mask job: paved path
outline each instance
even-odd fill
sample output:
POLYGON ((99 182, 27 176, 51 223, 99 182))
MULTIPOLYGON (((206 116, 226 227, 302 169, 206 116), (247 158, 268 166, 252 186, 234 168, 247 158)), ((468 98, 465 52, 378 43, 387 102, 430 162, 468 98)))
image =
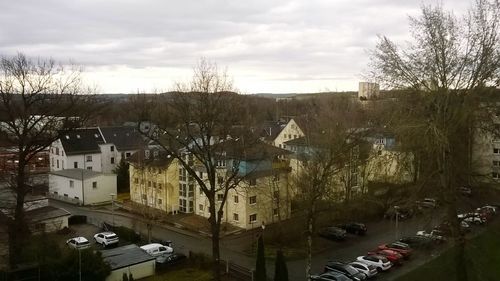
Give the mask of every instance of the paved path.
MULTIPOLYGON (((374 249, 377 245, 394 241, 396 237, 395 222, 385 220, 367 224, 369 232, 365 237, 350 236, 347 241, 339 243, 333 243, 332 247, 321 253, 316 254, 313 258, 313 272, 322 272, 323 266, 328 260, 353 261, 357 256, 365 254, 369 250, 374 249)), ((194 252, 201 252, 211 256, 211 240, 207 237, 168 225, 158 225, 153 228, 153 238, 165 240, 172 240, 177 251, 186 253, 190 250, 194 252)), ((241 251, 255 240, 255 232, 247 232, 237 236, 228 236, 221 240, 221 259, 229 260, 239 265, 249 268, 253 268, 255 264, 255 259, 246 255, 241 251)), ((76 215, 86 215, 92 223, 99 223, 105 221, 111 224, 112 218, 110 211, 103 211, 80 207, 62 202, 51 200, 51 205, 63 208, 76 215)), ((429 216, 416 218, 399 223, 399 236, 412 235, 418 230, 438 224, 439 216, 431 213, 429 216)), ((145 235, 147 226, 137 217, 129 213, 115 212, 114 218, 115 224, 129 227, 145 235)), ((305 280, 305 259, 300 259, 287 262, 290 280, 305 280)), ((419 265, 421 261, 411 261, 402 267, 382 276, 377 280, 389 280, 419 265)), ((267 266, 269 276, 273 276, 274 266, 273 261, 268 261, 267 266)))

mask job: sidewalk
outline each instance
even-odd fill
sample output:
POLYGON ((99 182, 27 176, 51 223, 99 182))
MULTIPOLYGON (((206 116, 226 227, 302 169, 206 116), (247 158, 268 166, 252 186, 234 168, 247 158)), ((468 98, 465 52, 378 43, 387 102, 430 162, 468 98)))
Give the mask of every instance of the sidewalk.
MULTIPOLYGON (((197 236, 211 237, 210 225, 208 219, 194 214, 185 214, 181 213, 175 214, 168 214, 164 212, 156 210, 148 210, 152 213, 155 212, 154 219, 151 221, 156 225, 161 226, 171 230, 176 230, 188 235, 196 237, 197 236)), ((135 208, 128 202, 120 203, 115 201, 114 212, 115 214, 146 222, 150 219, 148 217, 138 212, 134 212, 135 208)), ((229 236, 241 234, 246 232, 245 230, 226 223, 222 223, 220 236, 221 238, 229 236)), ((90 208, 94 211, 103 212, 110 214, 113 212, 111 204, 92 207, 90 208)))

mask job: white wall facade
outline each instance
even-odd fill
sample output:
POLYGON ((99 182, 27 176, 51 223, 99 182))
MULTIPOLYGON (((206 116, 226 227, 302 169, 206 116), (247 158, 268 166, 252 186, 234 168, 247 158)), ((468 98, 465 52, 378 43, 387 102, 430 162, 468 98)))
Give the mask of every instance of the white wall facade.
POLYGON ((137 280, 151 276, 155 275, 155 260, 150 260, 152 261, 147 261, 142 263, 126 267, 113 270, 110 274, 106 279, 106 281, 122 281, 123 273, 127 274, 132 274, 134 280, 137 280))
POLYGON ((293 119, 290 119, 290 120, 287 124, 274 140, 273 145, 280 148, 287 149, 286 145, 284 145, 284 143, 293 139, 299 138, 304 136, 304 133, 293 119))
POLYGON ((116 183, 116 175, 112 174, 101 174, 97 176, 83 180, 83 187, 82 184, 82 180, 70 178, 58 175, 49 174, 49 192, 52 197, 63 200, 84 205, 94 204, 106 202, 111 200, 110 194, 112 193, 116 194, 117 190, 116 183))

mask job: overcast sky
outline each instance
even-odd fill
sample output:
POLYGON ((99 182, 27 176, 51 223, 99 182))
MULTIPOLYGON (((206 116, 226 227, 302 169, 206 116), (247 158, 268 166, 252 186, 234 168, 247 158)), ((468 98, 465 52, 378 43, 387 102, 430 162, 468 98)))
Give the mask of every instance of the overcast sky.
MULTIPOLYGON (((408 37, 408 15, 417 15, 422 2, 409 0, 255 0, 249 1, 227 0, 184 0, 180 1, 126 0, 23 0, 9 1, 0 1, 0 55, 11 55, 21 51, 29 56, 50 57, 62 61, 72 60, 84 66, 87 79, 99 86, 103 93, 117 93, 148 92, 154 89, 171 90, 174 82, 187 80, 192 72, 192 68, 201 57, 205 57, 222 67, 226 67, 236 86, 242 93, 279 93, 356 90, 360 75, 367 68, 368 58, 367 51, 375 45, 379 33, 396 40, 403 40, 408 37)), ((468 0, 442 0, 444 6, 460 14, 470 5, 468 0)))

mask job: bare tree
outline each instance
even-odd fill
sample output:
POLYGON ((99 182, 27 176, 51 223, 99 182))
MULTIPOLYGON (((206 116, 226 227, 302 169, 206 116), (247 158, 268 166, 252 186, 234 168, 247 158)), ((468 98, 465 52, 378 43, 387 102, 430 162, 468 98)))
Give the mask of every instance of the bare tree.
POLYGON ((138 101, 138 108, 142 108, 140 120, 151 120, 158 125, 154 131, 144 132, 152 141, 160 146, 176 159, 189 177, 195 181, 206 197, 209 203, 208 207, 210 215, 208 219, 211 230, 213 267, 215 280, 220 280, 220 233, 225 204, 230 190, 235 188, 243 178, 239 176, 238 156, 243 155, 245 148, 251 146, 254 140, 246 131, 248 122, 248 117, 245 111, 241 109, 241 97, 234 93, 232 84, 226 73, 219 71, 216 65, 203 59, 195 68, 192 81, 187 84, 178 84, 176 92, 159 95, 152 101, 145 97, 138 101), (230 160, 232 156, 232 167, 225 169, 221 176, 218 161, 230 160), (218 194, 222 194, 222 198, 217 198, 218 194))
MULTIPOLYGON (((372 55, 372 67, 374 78, 390 87, 405 90, 406 94, 400 95, 400 106, 397 115, 390 124, 404 141, 408 142, 415 153, 415 160, 419 163, 418 172, 420 182, 432 180, 438 185, 440 198, 447 208, 448 220, 453 223, 453 235, 459 243, 463 257, 464 238, 461 234, 456 214, 456 186, 464 175, 470 175, 471 171, 469 154, 471 139, 464 141, 464 137, 470 137, 476 126, 481 126, 488 120, 477 120, 481 96, 490 90, 488 86, 498 85, 500 72, 500 50, 499 31, 500 5, 498 1, 477 0, 464 19, 458 19, 454 15, 443 10, 442 6, 423 6, 421 16, 409 19, 413 40, 403 47, 382 36, 372 55)), ((457 267, 458 276, 466 278, 464 260, 460 258, 457 267)))
POLYGON ((12 57, 3 57, 0 61, 0 109, 2 121, 0 125, 0 134, 7 146, 14 147, 16 151, 16 165, 11 171, 5 171, 2 181, 8 183, 16 198, 13 215, 9 220, 9 235, 10 259, 11 265, 19 262, 23 241, 30 232, 25 218, 24 207, 25 197, 29 191, 29 166, 36 156, 58 138, 58 129, 74 127, 86 119, 90 113, 87 109, 91 103, 90 89, 83 88, 80 76, 80 70, 74 67, 67 68, 57 64, 52 60, 35 60, 27 58, 23 53, 12 57))

